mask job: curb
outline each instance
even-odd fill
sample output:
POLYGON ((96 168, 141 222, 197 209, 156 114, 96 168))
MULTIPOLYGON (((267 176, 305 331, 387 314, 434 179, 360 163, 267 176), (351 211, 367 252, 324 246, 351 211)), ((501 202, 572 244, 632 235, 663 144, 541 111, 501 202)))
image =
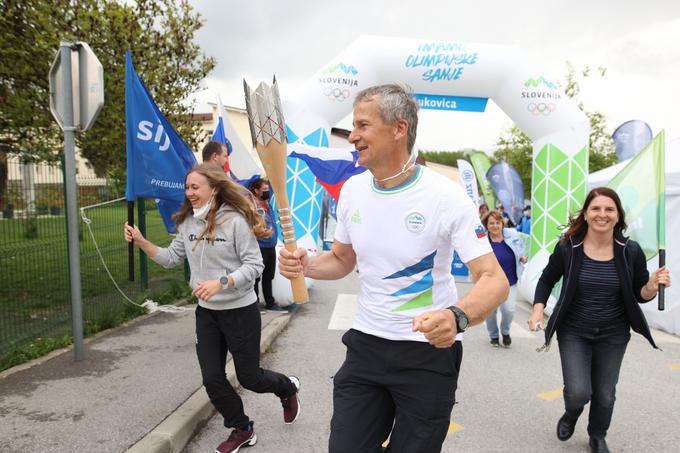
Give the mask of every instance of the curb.
MULTIPOLYGON (((128 449, 126 453, 181 453, 191 439, 209 420, 216 412, 202 386, 195 392, 171 414, 150 432, 128 449)), ((276 338, 284 329, 290 321, 291 315, 285 314, 274 318, 266 325, 261 334, 260 350, 266 352, 276 338)), ((235 388, 239 387, 232 359, 230 359, 226 366, 227 379, 235 388)))

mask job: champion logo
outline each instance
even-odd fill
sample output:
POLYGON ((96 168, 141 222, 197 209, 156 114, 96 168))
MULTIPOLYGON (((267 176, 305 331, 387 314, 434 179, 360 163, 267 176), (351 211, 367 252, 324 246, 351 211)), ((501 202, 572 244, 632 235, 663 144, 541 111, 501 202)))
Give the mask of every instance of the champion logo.
POLYGON ((484 229, 481 225, 477 225, 479 226, 475 229, 475 231, 477 238, 481 238, 486 237, 486 233, 484 229))

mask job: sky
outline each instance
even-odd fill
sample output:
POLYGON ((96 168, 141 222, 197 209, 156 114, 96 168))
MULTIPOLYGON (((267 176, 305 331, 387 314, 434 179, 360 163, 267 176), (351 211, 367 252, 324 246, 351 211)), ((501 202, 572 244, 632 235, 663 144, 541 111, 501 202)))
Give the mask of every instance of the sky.
MULTIPOLYGON (((285 0, 241 1, 189 0, 205 21, 203 28, 196 33, 196 41, 206 54, 215 58, 217 65, 196 97, 199 112, 209 111, 208 102, 214 102, 217 92, 225 105, 244 108, 242 81, 245 76, 252 85, 276 75, 284 99, 362 34, 516 46, 552 80, 564 80, 567 60, 577 69, 606 67, 606 76, 581 79, 581 100, 586 110, 605 114, 609 133, 626 120, 637 119, 647 121, 655 134, 665 128, 667 141, 680 137, 680 6, 677 0, 632 1, 628 0, 513 1, 403 0, 285 0)), ((485 113, 421 111, 417 143, 424 150, 456 150, 471 148, 492 151, 500 135, 512 125, 512 120, 490 100, 485 113)), ((336 126, 351 128, 351 114, 336 126)))

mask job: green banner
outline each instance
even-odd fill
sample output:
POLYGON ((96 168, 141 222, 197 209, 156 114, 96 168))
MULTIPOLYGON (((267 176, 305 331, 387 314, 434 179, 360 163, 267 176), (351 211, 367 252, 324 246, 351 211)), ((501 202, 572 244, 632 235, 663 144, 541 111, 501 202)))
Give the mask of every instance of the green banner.
POLYGON ((628 226, 626 234, 641 245, 648 261, 658 254, 659 249, 665 249, 665 134, 663 130, 606 185, 615 190, 621 199, 625 213, 628 226))
POLYGON ((549 254, 553 249, 569 218, 580 209, 587 192, 588 149, 586 145, 571 157, 565 152, 553 144, 546 144, 539 151, 533 160, 532 179, 532 208, 531 247, 530 256, 535 256, 541 249, 549 254))
POLYGON ((479 151, 475 151, 470 154, 469 158, 476 174, 480 190, 484 199, 484 201, 488 206, 490 210, 494 210, 496 206, 496 199, 494 193, 490 184, 486 178, 486 174, 491 166, 490 160, 486 153, 479 151))

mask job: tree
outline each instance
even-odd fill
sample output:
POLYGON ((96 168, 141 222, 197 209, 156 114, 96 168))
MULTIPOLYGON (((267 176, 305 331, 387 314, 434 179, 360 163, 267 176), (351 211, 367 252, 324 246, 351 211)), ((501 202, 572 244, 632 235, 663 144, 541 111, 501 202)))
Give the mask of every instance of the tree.
POLYGON ((100 4, 104 7, 102 15, 94 8, 89 9, 88 14, 80 19, 80 36, 88 37, 92 48, 99 57, 105 70, 107 88, 106 97, 113 101, 106 104, 92 130, 79 136, 78 144, 82 151, 82 155, 89 160, 97 174, 102 175, 124 169, 125 129, 124 93, 125 71, 125 50, 131 49, 135 68, 161 110, 190 147, 195 148, 202 140, 199 124, 190 118, 196 105, 183 102, 189 95, 199 89, 199 84, 215 66, 215 60, 204 56, 193 40, 194 33, 201 27, 202 21, 187 2, 177 2, 173 0, 140 0, 131 8, 115 2, 90 0, 95 4, 100 4))
POLYGON ((49 112, 49 91, 47 74, 58 44, 56 22, 51 20, 55 13, 55 6, 47 2, 27 2, 11 0, 3 0, 0 4, 0 62, 0 113, 0 207, 4 207, 3 195, 5 194, 7 182, 7 159, 9 154, 19 155, 26 159, 54 160, 59 157, 55 152, 61 143, 59 136, 59 128, 49 112))
POLYGON ((494 153, 494 157, 497 161, 504 160, 514 167, 519 174, 525 188, 531 188, 532 161, 533 147, 531 139, 516 126, 514 124, 507 133, 502 134, 497 143, 498 147, 494 153))
POLYGON ((138 0, 134 3, 111 0, 76 0, 67 2, 2 0, 0 4, 0 27, 3 31, 0 43, 0 61, 12 63, 0 65, 0 195, 6 183, 6 161, 9 154, 20 155, 23 159, 58 160, 62 147, 62 134, 49 110, 48 72, 61 40, 87 42, 101 61, 104 70, 105 88, 105 104, 93 128, 85 133, 77 134, 76 143, 98 175, 122 174, 125 167, 125 122, 124 105, 125 51, 131 48, 136 68, 158 105, 189 146, 196 147, 201 139, 198 125, 189 118, 195 106, 182 101, 199 88, 199 84, 214 67, 216 61, 203 55, 193 40, 195 32, 203 25, 200 17, 188 3, 171 0, 138 0))
POLYGON ((427 162, 432 162, 450 166, 457 167, 457 159, 465 159, 466 151, 464 150, 462 151, 421 151, 420 154, 427 162))
MULTIPOLYGON (((577 98, 580 93, 580 84, 575 74, 575 69, 571 63, 567 62, 565 82, 565 95, 574 100, 590 121, 589 148, 589 172, 594 172, 600 169, 608 167, 616 162, 615 148, 611 135, 606 130, 606 117, 598 111, 586 111, 582 101, 577 98)), ((502 134, 497 143, 498 148, 494 153, 494 157, 499 160, 504 160, 514 166, 520 175, 525 187, 531 187, 531 171, 533 147, 531 139, 518 128, 513 125, 509 130, 502 134)), ((588 66, 581 73, 583 78, 591 76, 591 70, 588 66)), ((600 77, 605 77, 606 69, 601 67, 597 69, 600 77)))

